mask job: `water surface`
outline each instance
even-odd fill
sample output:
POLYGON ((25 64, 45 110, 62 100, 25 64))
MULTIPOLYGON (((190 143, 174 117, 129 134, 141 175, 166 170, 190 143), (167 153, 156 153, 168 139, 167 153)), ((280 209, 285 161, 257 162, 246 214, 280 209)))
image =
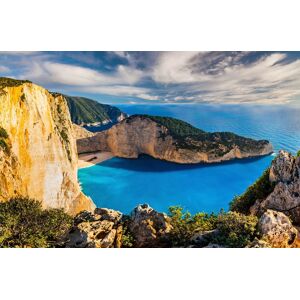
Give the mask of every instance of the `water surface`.
MULTIPOLYGON (((227 163, 208 165, 182 165, 156 160, 146 156, 142 156, 137 160, 114 158, 93 167, 79 170, 79 178, 85 193, 92 197, 97 206, 108 207, 128 213, 138 204, 147 203, 159 211, 167 211, 170 205, 180 205, 194 213, 201 211, 212 212, 217 212, 222 208, 226 210, 230 202, 234 196, 243 192, 251 183, 255 181, 268 166, 274 157, 268 156, 255 159, 237 160, 227 163)), ((176 105, 119 105, 120 109, 129 114, 134 114, 138 113, 177 117, 207 131, 231 131, 241 135, 257 139, 267 139, 271 141, 275 150, 285 149, 295 154, 300 147, 300 110, 296 108, 280 106, 273 107, 257 106, 248 106, 176 105)))

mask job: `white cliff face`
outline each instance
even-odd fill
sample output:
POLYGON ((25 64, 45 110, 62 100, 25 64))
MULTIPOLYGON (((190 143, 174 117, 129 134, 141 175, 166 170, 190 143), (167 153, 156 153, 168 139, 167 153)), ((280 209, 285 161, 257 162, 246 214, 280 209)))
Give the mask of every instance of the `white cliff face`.
POLYGON ((15 196, 22 196, 40 200, 44 207, 64 208, 68 212, 73 214, 83 209, 91 209, 93 205, 92 201, 82 194, 77 179, 77 156, 76 145, 72 135, 72 126, 68 109, 65 100, 62 96, 53 97, 47 90, 31 83, 24 83, 18 86, 5 87, 0 95, 0 126, 6 130, 11 149, 9 154, 0 151, 0 157, 1 161, 0 168, 0 200, 4 201, 15 196))
POLYGON ((259 149, 248 151, 242 151, 238 146, 234 146, 225 154, 217 155, 215 151, 207 151, 193 148, 178 146, 178 142, 169 132, 167 128, 159 124, 148 118, 137 116, 128 121, 126 119, 108 130, 98 133, 93 137, 85 139, 81 139, 77 141, 78 153, 94 152, 99 151, 110 151, 115 156, 127 158, 136 158, 141 154, 146 154, 159 159, 180 163, 199 163, 201 162, 208 163, 224 161, 236 158, 243 158, 268 154, 272 152, 272 144, 267 144, 259 149))

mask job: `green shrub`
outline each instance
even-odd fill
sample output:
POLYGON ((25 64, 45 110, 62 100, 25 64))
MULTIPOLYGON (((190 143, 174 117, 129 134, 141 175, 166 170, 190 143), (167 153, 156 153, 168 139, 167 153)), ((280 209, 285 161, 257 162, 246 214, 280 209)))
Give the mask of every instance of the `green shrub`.
POLYGON ((296 157, 300 157, 300 150, 299 150, 296 155, 296 157))
POLYGON ((7 139, 8 138, 8 134, 6 130, 2 127, 0 127, 0 138, 1 138, 7 139))
POLYGON ((170 233, 169 238, 172 246, 184 246, 189 244, 192 237, 196 232, 203 231, 211 230, 215 228, 217 219, 216 215, 203 213, 198 213, 192 216, 188 211, 184 212, 182 207, 178 206, 174 206, 169 208, 169 216, 171 219, 171 224, 173 228, 170 233))
POLYGON ((134 237, 128 228, 130 221, 130 217, 125 215, 124 215, 122 219, 122 243, 121 247, 124 248, 130 248, 134 247, 135 241, 134 237))
POLYGON ((54 247, 72 226, 72 218, 60 209, 49 209, 43 210, 40 202, 26 198, 15 198, 5 202, 0 203, 0 247, 54 247))
POLYGON ((212 242, 229 247, 234 247, 241 248, 247 246, 257 235, 257 224, 258 220, 256 216, 248 216, 235 212, 229 212, 227 213, 222 213, 218 216, 217 225, 216 227, 218 231, 218 235, 213 238, 212 242))
POLYGON ((250 213, 249 212, 250 207, 254 204, 257 199, 263 199, 267 197, 273 190, 274 188, 274 183, 269 182, 269 168, 268 168, 257 181, 246 190, 244 194, 235 197, 230 204, 230 210, 246 214, 250 213))
POLYGON ((2 148, 5 153, 9 155, 10 153, 10 148, 5 140, 0 138, 0 148, 2 148))

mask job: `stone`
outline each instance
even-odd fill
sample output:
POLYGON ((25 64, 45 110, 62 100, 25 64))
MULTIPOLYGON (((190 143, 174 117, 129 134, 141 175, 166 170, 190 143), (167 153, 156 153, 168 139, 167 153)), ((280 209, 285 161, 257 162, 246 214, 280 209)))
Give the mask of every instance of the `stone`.
POLYGON ((298 231, 292 224, 289 218, 284 214, 280 212, 274 211, 269 209, 260 217, 258 224, 258 229, 261 236, 261 240, 263 240, 267 243, 272 247, 277 248, 288 248, 292 247, 296 241, 298 235, 298 231))
POLYGON ((199 232, 194 234, 191 239, 192 244, 198 247, 204 247, 208 245, 214 237, 216 237, 218 234, 219 233, 217 229, 214 229, 214 230, 199 232))
POLYGON ((259 199, 250 209, 251 213, 259 216, 263 214, 268 208, 276 211, 282 212, 291 218, 294 224, 300 224, 300 180, 299 176, 300 164, 300 157, 296 158, 287 152, 285 151, 280 151, 277 157, 273 161, 271 166, 269 175, 270 181, 274 182, 275 184, 274 190, 264 199, 259 199))
POLYGON ((134 238, 136 247, 162 247, 164 243, 163 238, 166 238, 172 227, 170 219, 166 214, 157 212, 147 204, 143 204, 136 207, 131 214, 130 222, 128 227, 134 238))
POLYGON ((120 248, 122 244, 122 226, 120 223, 122 216, 120 212, 110 209, 102 208, 96 208, 93 213, 86 211, 80 212, 74 219, 74 225, 66 238, 66 247, 74 248, 109 248, 116 247, 120 248))

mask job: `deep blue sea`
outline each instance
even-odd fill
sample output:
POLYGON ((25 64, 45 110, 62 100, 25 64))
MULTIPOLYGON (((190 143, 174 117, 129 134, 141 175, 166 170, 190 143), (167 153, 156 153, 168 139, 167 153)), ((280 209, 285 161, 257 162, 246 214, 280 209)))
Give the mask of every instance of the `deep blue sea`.
MULTIPOLYGON (((201 211, 210 212, 219 212, 222 208, 227 210, 229 203, 234 196, 244 192, 247 187, 256 180, 269 165, 274 156, 269 156, 255 159, 237 160, 221 164, 207 165, 182 165, 156 160, 146 156, 142 156, 138 159, 127 159, 113 158, 93 167, 79 170, 79 179, 85 193, 92 197, 97 206, 115 209, 127 214, 138 204, 147 203, 157 210, 167 212, 169 206, 180 205, 192 213, 201 211)), ((300 148, 300 108, 295 107, 277 106, 223 105, 216 106, 212 105, 195 105, 191 104, 181 105, 118 105, 120 109, 129 114, 148 114, 175 117, 186 121, 197 127, 207 131, 230 131, 248 137, 259 139, 267 139, 271 141, 276 152, 282 148, 295 154, 300 148)))

